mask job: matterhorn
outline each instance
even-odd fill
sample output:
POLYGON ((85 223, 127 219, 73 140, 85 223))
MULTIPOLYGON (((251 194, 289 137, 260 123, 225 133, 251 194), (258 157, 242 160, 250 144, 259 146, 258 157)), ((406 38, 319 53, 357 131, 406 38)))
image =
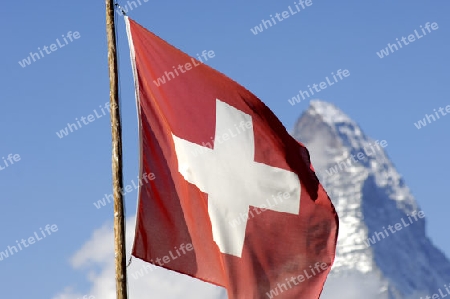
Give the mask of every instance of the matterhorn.
POLYGON ((434 246, 425 233, 426 217, 403 180, 386 154, 389 149, 389 140, 374 140, 367 136, 355 122, 332 104, 314 99, 296 123, 292 135, 308 148, 317 175, 330 196, 339 216, 339 234, 334 265, 325 285, 321 299, 438 299, 450 297, 450 262, 442 252, 434 246))

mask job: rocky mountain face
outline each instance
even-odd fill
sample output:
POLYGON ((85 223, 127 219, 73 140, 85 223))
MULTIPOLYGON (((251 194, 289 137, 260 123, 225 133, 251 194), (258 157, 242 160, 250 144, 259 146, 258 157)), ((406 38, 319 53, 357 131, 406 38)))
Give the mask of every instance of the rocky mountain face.
POLYGON ((340 218, 340 227, 335 264, 327 282, 322 298, 344 299, 363 298, 398 299, 426 298, 441 299, 450 296, 450 262, 441 251, 434 246, 425 233, 425 214, 418 205, 385 151, 389 149, 389 140, 374 140, 364 134, 360 127, 346 115, 332 104, 316 100, 311 102, 310 106, 298 120, 291 134, 309 149, 312 161, 319 178, 333 202, 340 218))

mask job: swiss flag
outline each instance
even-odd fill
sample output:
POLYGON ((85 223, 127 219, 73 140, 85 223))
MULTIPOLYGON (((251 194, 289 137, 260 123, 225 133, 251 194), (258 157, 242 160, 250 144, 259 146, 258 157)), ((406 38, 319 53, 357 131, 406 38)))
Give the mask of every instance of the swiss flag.
POLYGON ((135 238, 132 255, 143 260, 226 288, 230 299, 289 298, 318 299, 334 259, 338 227, 338 218, 332 203, 315 175, 307 149, 292 138, 274 114, 254 95, 234 81, 203 63, 215 56, 213 51, 203 52, 203 56, 191 57, 167 43, 132 20, 126 18, 136 89, 140 131, 140 176, 145 180, 146 175, 154 172, 155 178, 140 188, 135 238))

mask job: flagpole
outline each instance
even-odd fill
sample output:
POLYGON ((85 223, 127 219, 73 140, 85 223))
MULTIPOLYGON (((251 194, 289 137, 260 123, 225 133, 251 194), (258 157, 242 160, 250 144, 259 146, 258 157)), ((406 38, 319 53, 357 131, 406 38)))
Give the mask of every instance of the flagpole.
POLYGON ((123 199, 122 192, 123 186, 122 163, 122 143, 121 128, 120 111, 118 97, 118 77, 116 47, 116 34, 114 15, 114 0, 106 0, 106 26, 108 45, 108 57, 110 88, 110 108, 112 135, 112 173, 114 201, 114 231, 115 253, 116 292, 117 299, 127 299, 127 284, 126 261, 125 238, 125 225, 123 199))

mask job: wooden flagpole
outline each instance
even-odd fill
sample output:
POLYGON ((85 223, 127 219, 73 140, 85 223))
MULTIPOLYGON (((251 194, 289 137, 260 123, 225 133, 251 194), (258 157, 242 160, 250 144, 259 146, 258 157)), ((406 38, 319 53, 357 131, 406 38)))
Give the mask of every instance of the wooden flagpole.
POLYGON ((116 48, 116 34, 114 15, 114 0, 106 0, 106 26, 108 45, 108 57, 110 88, 110 109, 112 133, 112 173, 114 201, 114 230, 115 252, 116 291, 116 299, 127 299, 127 284, 126 261, 125 238, 125 225, 123 199, 121 191, 123 189, 122 160, 122 144, 120 110, 118 96, 118 74, 116 48))

